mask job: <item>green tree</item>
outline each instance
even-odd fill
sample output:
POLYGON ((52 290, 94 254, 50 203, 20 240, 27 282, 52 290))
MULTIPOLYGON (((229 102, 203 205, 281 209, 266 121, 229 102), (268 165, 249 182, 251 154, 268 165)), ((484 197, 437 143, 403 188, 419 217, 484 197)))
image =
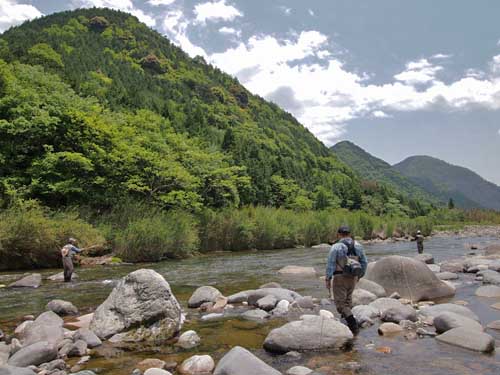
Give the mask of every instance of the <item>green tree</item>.
POLYGON ((448 209, 450 209, 450 210, 455 208, 455 204, 453 199, 451 198, 449 198, 448 205, 448 209))

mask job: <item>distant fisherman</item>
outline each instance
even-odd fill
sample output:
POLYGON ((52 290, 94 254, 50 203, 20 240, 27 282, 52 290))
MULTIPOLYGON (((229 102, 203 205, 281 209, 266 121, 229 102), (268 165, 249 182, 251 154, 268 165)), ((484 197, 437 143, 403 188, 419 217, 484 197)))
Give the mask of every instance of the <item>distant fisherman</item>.
POLYGON ((349 227, 345 226, 341 226, 338 230, 337 235, 337 242, 333 244, 328 256, 326 271, 326 287, 328 290, 332 289, 336 307, 338 311, 346 321, 350 330, 355 335, 360 331, 356 320, 351 311, 352 305, 352 297, 357 281, 365 274, 367 267, 367 260, 362 246, 354 240, 349 227))
POLYGON ((77 240, 73 238, 69 238, 68 244, 64 246, 61 250, 62 261, 64 270, 64 282, 70 282, 71 280, 74 268, 73 261, 73 255, 83 252, 81 251, 83 250, 77 247, 76 248, 77 240))
POLYGON ((424 252, 424 237, 419 229, 415 237, 415 242, 416 240, 417 244, 418 253, 421 254, 424 252))

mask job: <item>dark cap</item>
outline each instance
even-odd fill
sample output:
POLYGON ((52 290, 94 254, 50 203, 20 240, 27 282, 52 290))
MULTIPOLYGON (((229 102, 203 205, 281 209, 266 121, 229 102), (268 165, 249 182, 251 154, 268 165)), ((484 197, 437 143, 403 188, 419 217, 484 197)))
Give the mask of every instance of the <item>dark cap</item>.
POLYGON ((345 225, 341 226, 340 226, 337 232, 337 233, 342 234, 350 234, 351 232, 351 230, 349 226, 345 225))

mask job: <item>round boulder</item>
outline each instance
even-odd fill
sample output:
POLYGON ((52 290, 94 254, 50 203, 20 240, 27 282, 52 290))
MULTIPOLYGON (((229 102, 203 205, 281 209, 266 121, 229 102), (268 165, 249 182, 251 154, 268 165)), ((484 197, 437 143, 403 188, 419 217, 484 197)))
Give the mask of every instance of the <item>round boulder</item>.
POLYGON ((362 289, 370 292, 375 295, 379 298, 388 296, 384 288, 380 285, 376 283, 365 278, 361 278, 357 283, 356 285, 356 289, 362 289))
POLYGON ((500 298, 500 286, 492 285, 485 285, 487 286, 482 286, 477 289, 475 293, 475 295, 479 297, 494 298, 500 298))
POLYGON ((416 257, 413 258, 424 263, 429 264, 434 264, 434 259, 432 254, 424 253, 414 256, 416 257))
POLYGON ((215 303, 218 298, 222 296, 221 292, 215 288, 211 286, 202 286, 195 290, 195 291, 188 301, 188 308, 196 308, 200 307, 204 303, 208 302, 215 303))
POLYGON ((93 332, 88 329, 84 328, 80 328, 75 332, 73 336, 73 340, 77 341, 78 340, 82 340, 86 342, 89 348, 99 347, 102 343, 102 342, 93 332))
POLYGON ((180 374, 187 375, 202 375, 211 374, 215 366, 214 360, 208 355, 196 355, 187 359, 181 364, 177 370, 180 374))
POLYGON ((42 281, 42 277, 41 274, 35 273, 36 274, 31 274, 26 276, 15 282, 14 282, 9 285, 10 288, 37 288, 41 285, 42 281))
POLYGON ((235 346, 227 353, 226 353, 218 363, 213 374, 216 375, 282 375, 279 371, 271 367, 247 350, 239 346, 235 346))
POLYGON ((57 358, 58 353, 56 347, 52 344, 46 341, 42 341, 23 347, 10 357, 8 361, 8 365, 18 367, 27 367, 32 365, 37 366, 43 363, 49 362, 57 358))
POLYGON ((260 321, 266 319, 270 317, 269 313, 263 310, 259 309, 254 309, 256 310, 249 310, 245 312, 240 316, 243 318, 249 320, 255 320, 260 321))
POLYGON ((377 299, 376 295, 366 290, 362 289, 355 289, 352 295, 352 304, 353 306, 362 305, 367 305, 377 299))
POLYGON ((466 317, 479 322, 479 317, 468 308, 464 306, 451 303, 446 303, 444 304, 440 304, 431 306, 427 306, 423 307, 419 310, 419 314, 426 317, 434 318, 442 313, 447 312, 452 312, 466 317))
POLYGON ((394 255, 383 258, 374 263, 367 271, 366 279, 376 282, 383 287, 389 295, 397 291, 402 297, 415 302, 453 296, 455 293, 455 289, 437 278, 435 274, 429 269, 425 263, 414 259, 394 255))
POLYGON ((18 327, 16 335, 24 346, 30 345, 38 342, 45 341, 53 345, 56 345, 64 339, 63 320, 52 311, 48 311, 39 315, 33 322, 29 321, 24 322, 18 327), (21 326, 25 326, 21 331, 21 326))
POLYGON ((180 336, 176 345, 184 349, 191 349, 199 345, 201 341, 200 337, 199 336, 195 331, 191 330, 185 332, 180 336))
POLYGON ((433 322, 437 333, 443 333, 449 330, 454 328, 461 327, 482 332, 483 328, 481 324, 474 320, 466 317, 462 315, 451 312, 444 312, 434 317, 433 322))
POLYGON ((447 331, 444 333, 436 337, 438 341, 474 351, 483 352, 491 352, 495 350, 495 341, 492 336, 480 331, 468 329, 463 327, 458 327, 447 331))
POLYGON ((105 339, 122 332, 129 331, 134 341, 153 340, 167 340, 174 336, 182 328, 182 312, 180 306, 172 292, 168 283, 163 277, 154 270, 146 269, 141 269, 131 273, 122 279, 103 303, 96 310, 89 327, 100 339, 105 339))
POLYGON ((320 350, 325 349, 342 349, 352 341, 353 336, 348 327, 338 321, 317 316, 314 316, 307 319, 288 323, 281 327, 272 330, 266 338, 264 342, 264 347, 267 351, 275 353, 285 353, 291 351, 320 350))
POLYGON ((398 324, 396 324, 391 322, 388 322, 381 324, 378 329, 378 331, 379 335, 386 336, 388 335, 401 333, 404 329, 398 324))
POLYGON ((273 296, 279 301, 285 300, 291 303, 302 296, 294 291, 282 288, 263 288, 257 290, 247 291, 247 301, 249 305, 253 305, 255 306, 258 300, 269 295, 273 296))
POLYGON ((71 315, 77 315, 78 313, 78 309, 70 302, 58 299, 56 299, 51 301, 46 305, 47 310, 53 311, 55 313, 60 316, 71 315))
POLYGON ((278 302, 278 300, 272 295, 267 295, 256 302, 257 307, 261 309, 266 311, 270 311, 274 309, 278 302))
POLYGON ((402 305, 398 307, 394 307, 386 309, 381 315, 381 320, 385 322, 391 322, 398 323, 404 320, 410 321, 414 322, 417 321, 417 314, 416 310, 412 307, 408 305, 402 305))

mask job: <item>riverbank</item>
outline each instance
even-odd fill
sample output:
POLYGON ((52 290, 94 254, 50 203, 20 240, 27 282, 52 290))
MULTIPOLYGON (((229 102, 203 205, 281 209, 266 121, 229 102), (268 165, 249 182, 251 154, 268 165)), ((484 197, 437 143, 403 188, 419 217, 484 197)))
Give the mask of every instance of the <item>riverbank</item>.
MULTIPOLYGON (((153 268, 168 281, 187 318, 181 332, 195 330, 202 341, 193 349, 182 349, 172 343, 152 347, 142 344, 132 350, 107 342, 102 347, 91 350, 91 359, 82 367, 87 370, 99 369, 99 373, 105 375, 131 374, 138 363, 147 358, 156 358, 168 363, 175 362, 179 365, 194 355, 210 355, 217 364, 234 345, 243 346, 256 356, 282 373, 297 365, 308 367, 322 374, 353 374, 354 369, 345 367, 354 361, 362 373, 376 375, 390 373, 396 375, 414 375, 439 371, 439 375, 455 375, 458 367, 463 374, 481 373, 486 375, 495 374, 499 358, 497 354, 481 354, 442 343, 431 337, 412 337, 411 329, 389 336, 380 336, 376 331, 383 322, 375 317, 373 326, 364 328, 349 351, 327 350, 320 353, 305 351, 297 358, 269 353, 263 349, 263 343, 271 331, 291 321, 299 321, 301 315, 318 315, 320 309, 335 313, 335 305, 321 305, 327 294, 318 278, 323 271, 326 254, 322 249, 291 249, 279 251, 226 253, 215 256, 149 264, 81 269, 77 280, 70 285, 54 282, 44 282, 39 289, 19 291, 3 290, 0 302, 0 325, 10 334, 21 321, 20 316, 31 314, 36 316, 45 310, 45 305, 56 297, 72 302, 83 315, 94 311, 103 302, 120 279, 138 268, 153 268), (259 321, 246 320, 242 315, 255 308, 234 303, 234 308, 225 308, 222 315, 211 320, 203 317, 211 313, 188 308, 188 302, 199 285, 213 286, 227 297, 243 290, 257 290, 261 285, 271 281, 279 283, 282 287, 313 299, 314 308, 291 309, 287 316, 259 321), (279 274, 278 270, 290 264, 312 267, 317 271, 316 277, 279 274)), ((475 292, 482 284, 476 274, 458 272, 458 279, 452 280, 456 290, 455 296, 438 302, 467 303, 467 308, 477 315, 487 333, 498 340, 500 336, 493 330, 485 327, 493 321, 500 319, 500 312, 489 307, 500 300, 475 296, 475 292)), ((454 237, 430 237, 427 242, 428 251, 432 252, 438 267, 458 258, 485 260, 481 257, 467 256, 469 249, 465 246, 473 239, 454 237)), ((399 242, 391 244, 373 244, 366 247, 370 262, 397 253, 411 258, 417 253, 412 243, 399 242)), ((474 237, 479 244, 492 243, 496 238, 474 237)), ((78 356, 67 361, 71 367, 80 360, 78 356)), ((434 331, 434 326, 424 326, 427 331, 434 331)), ((44 271, 43 275, 49 275, 53 271, 44 271)), ((70 322, 73 316, 64 320, 70 322)))
POLYGON ((2 260, 0 270, 60 267, 59 249, 64 245, 68 237, 78 238, 80 247, 95 245, 103 251, 93 256, 112 254, 126 262, 154 262, 166 259, 182 259, 195 255, 223 251, 268 250, 310 246, 334 241, 339 225, 349 225, 358 240, 378 239, 413 236, 420 229, 426 236, 432 232, 433 222, 431 218, 421 217, 416 218, 378 217, 358 211, 350 211, 342 209, 322 211, 298 211, 266 207, 249 207, 216 211, 206 210, 195 214, 177 211, 163 211, 145 206, 129 205, 101 214, 71 211, 65 212, 51 212, 31 201, 0 212, 0 256, 2 260))
POLYGON ((432 234, 443 235, 497 235, 497 227, 470 226, 466 225, 472 217, 480 223, 489 224, 498 215, 488 212, 436 211, 431 215, 418 218, 373 216, 363 212, 338 209, 319 211, 298 211, 267 207, 248 207, 215 211, 207 210, 196 213, 176 211, 165 211, 138 204, 127 204, 99 214, 81 209, 58 212, 51 211, 40 206, 35 202, 24 202, 0 212, 0 270, 55 268, 61 266, 59 251, 69 237, 78 238, 80 247, 94 246, 92 252, 86 252, 84 264, 107 264, 121 262, 155 262, 167 259, 180 259, 223 251, 271 250, 313 246, 335 241, 337 227, 346 224, 350 226, 357 240, 367 243, 409 241, 419 229, 426 237, 432 234))

